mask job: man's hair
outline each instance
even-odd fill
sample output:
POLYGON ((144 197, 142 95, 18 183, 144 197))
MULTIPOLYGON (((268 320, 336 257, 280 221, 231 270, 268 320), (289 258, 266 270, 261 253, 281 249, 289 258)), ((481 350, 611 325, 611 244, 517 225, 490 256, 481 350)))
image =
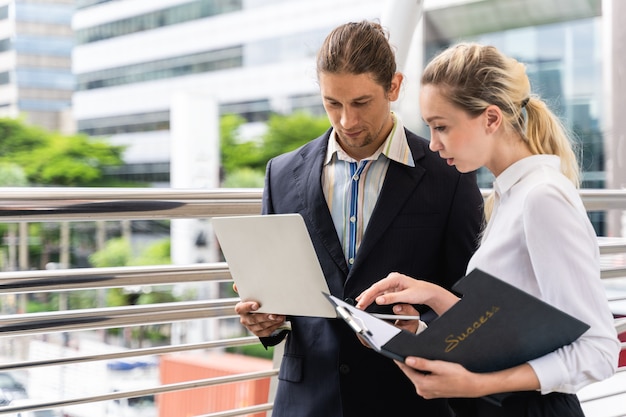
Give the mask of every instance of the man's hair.
POLYGON ((391 89, 391 82, 396 71, 395 55, 388 39, 388 34, 379 23, 365 21, 348 23, 335 28, 326 38, 317 55, 317 74, 324 73, 338 74, 342 73, 349 74, 370 74, 376 83, 382 86, 386 92, 391 89))

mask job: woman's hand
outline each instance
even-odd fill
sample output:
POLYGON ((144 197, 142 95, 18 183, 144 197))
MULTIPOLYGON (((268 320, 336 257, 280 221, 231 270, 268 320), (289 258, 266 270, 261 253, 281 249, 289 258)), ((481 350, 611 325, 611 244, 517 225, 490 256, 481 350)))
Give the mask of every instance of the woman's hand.
POLYGON ((441 398, 474 398, 502 392, 537 390, 540 386, 536 375, 528 363, 500 371, 485 373, 472 373, 462 366, 456 363, 413 357, 407 357, 404 363, 396 361, 397 364, 414 385, 418 394, 426 399, 441 398))
POLYGON ((356 299, 358 302, 356 308, 364 309, 374 302, 380 305, 385 305, 402 303, 409 304, 424 304, 429 306, 440 316, 459 300, 454 294, 435 284, 426 281, 415 279, 405 275, 393 272, 389 274, 387 277, 379 281, 361 293, 356 299))
POLYGON ((460 365, 455 363, 442 361, 432 361, 421 358, 407 357, 404 363, 396 361, 397 364, 414 385, 416 389, 417 394, 427 399, 440 398, 451 398, 462 397, 466 398, 475 397, 486 395, 481 389, 479 382, 480 381, 479 374, 475 374, 468 371, 460 365))

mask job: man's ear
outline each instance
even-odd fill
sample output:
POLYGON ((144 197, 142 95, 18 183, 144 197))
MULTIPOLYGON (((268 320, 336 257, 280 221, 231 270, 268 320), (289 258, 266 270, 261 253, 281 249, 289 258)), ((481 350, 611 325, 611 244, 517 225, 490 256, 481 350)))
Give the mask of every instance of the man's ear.
POLYGON ((391 101, 396 101, 398 98, 400 93, 402 82, 404 77, 402 73, 398 72, 399 73, 395 73, 392 79, 390 88, 388 94, 387 98, 391 101))
POLYGON ((493 105, 489 105, 485 111, 485 127, 488 133, 493 133, 499 128, 503 121, 503 117, 500 107, 493 105))

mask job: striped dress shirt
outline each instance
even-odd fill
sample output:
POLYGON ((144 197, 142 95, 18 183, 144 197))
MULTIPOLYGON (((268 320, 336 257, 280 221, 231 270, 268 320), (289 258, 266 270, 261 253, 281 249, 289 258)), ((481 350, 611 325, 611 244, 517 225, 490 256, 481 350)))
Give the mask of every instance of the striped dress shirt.
POLYGON ((414 161, 407 140, 403 125, 396 115, 392 114, 394 122, 393 128, 386 140, 374 154, 360 161, 355 160, 346 154, 337 141, 335 131, 331 132, 322 175, 322 187, 331 215, 349 267, 353 264, 359 246, 383 185, 390 160, 409 166, 414 167, 414 161))

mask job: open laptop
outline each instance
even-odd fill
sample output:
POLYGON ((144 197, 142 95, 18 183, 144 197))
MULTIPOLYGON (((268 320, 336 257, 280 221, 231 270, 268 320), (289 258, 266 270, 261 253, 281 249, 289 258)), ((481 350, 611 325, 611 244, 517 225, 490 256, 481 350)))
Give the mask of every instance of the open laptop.
POLYGON ((303 218, 298 214, 277 214, 227 217, 213 217, 211 222, 241 299, 258 301, 261 306, 257 312, 272 313, 284 315, 306 316, 336 318, 336 311, 322 293, 330 293, 303 218))

